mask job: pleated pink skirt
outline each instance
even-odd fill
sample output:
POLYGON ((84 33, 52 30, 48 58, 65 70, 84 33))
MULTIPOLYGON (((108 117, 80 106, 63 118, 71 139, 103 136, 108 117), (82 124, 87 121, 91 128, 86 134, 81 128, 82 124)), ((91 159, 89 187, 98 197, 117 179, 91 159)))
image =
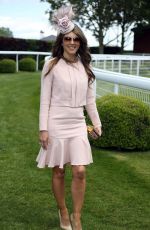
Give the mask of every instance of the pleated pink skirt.
POLYGON ((49 142, 47 150, 44 150, 41 146, 41 148, 36 159, 39 168, 43 168, 47 166, 52 168, 59 165, 59 168, 63 168, 65 164, 69 163, 71 165, 87 165, 93 162, 92 153, 87 134, 87 130, 85 121, 85 117, 83 111, 83 107, 63 107, 51 106, 49 112, 48 122, 48 126, 49 142))

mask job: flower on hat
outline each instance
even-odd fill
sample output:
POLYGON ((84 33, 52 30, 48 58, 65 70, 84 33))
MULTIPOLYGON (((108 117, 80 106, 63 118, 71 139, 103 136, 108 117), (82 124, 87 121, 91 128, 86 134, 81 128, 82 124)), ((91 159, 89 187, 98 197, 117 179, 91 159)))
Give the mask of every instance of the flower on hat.
POLYGON ((67 29, 69 26, 69 21, 70 21, 67 15, 64 16, 64 17, 58 20, 58 22, 59 26, 65 28, 63 29, 67 29))

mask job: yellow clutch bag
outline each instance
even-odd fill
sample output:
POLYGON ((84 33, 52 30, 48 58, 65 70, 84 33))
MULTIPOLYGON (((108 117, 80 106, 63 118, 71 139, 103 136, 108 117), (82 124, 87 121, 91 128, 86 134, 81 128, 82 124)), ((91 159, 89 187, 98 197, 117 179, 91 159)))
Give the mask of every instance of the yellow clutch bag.
POLYGON ((90 137, 94 139, 97 139, 101 136, 94 130, 94 126, 90 125, 87 125, 87 130, 90 137))

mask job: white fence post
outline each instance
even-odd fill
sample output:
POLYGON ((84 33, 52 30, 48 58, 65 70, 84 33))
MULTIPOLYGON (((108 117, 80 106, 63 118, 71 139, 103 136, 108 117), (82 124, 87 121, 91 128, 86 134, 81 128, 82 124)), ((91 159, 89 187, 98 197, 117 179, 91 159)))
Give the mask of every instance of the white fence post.
POLYGON ((39 55, 37 53, 36 58, 36 71, 38 71, 39 61, 39 55))
POLYGON ((130 74, 132 74, 133 65, 133 61, 131 59, 130 61, 130 74))
POLYGON ((106 60, 104 60, 104 64, 103 67, 105 71, 106 68, 106 60))
POLYGON ((114 60, 112 58, 112 71, 114 71, 114 60))
POLYGON ((139 76, 140 74, 139 75, 140 71, 140 60, 137 60, 137 70, 136 75, 139 76))
POLYGON ((121 73, 121 65, 122 63, 120 59, 119 62, 119 68, 118 72, 121 73))
POLYGON ((19 65, 18 61, 19 57, 18 59, 19 55, 17 53, 16 55, 16 72, 20 71, 19 70, 19 65))
POLYGON ((114 84, 114 94, 117 94, 118 96, 119 89, 119 85, 118 84, 114 84))

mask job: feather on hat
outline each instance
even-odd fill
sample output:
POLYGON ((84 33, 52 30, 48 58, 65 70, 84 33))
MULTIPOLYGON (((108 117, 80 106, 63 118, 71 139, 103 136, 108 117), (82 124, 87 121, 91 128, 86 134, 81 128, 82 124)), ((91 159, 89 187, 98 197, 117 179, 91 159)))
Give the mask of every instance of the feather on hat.
POLYGON ((54 27, 58 32, 59 33, 65 34, 71 32, 74 28, 75 25, 74 24, 72 21, 72 19, 74 16, 74 14, 72 10, 72 6, 62 6, 62 7, 58 9, 58 10, 53 13, 52 19, 52 23, 54 26, 54 27))

